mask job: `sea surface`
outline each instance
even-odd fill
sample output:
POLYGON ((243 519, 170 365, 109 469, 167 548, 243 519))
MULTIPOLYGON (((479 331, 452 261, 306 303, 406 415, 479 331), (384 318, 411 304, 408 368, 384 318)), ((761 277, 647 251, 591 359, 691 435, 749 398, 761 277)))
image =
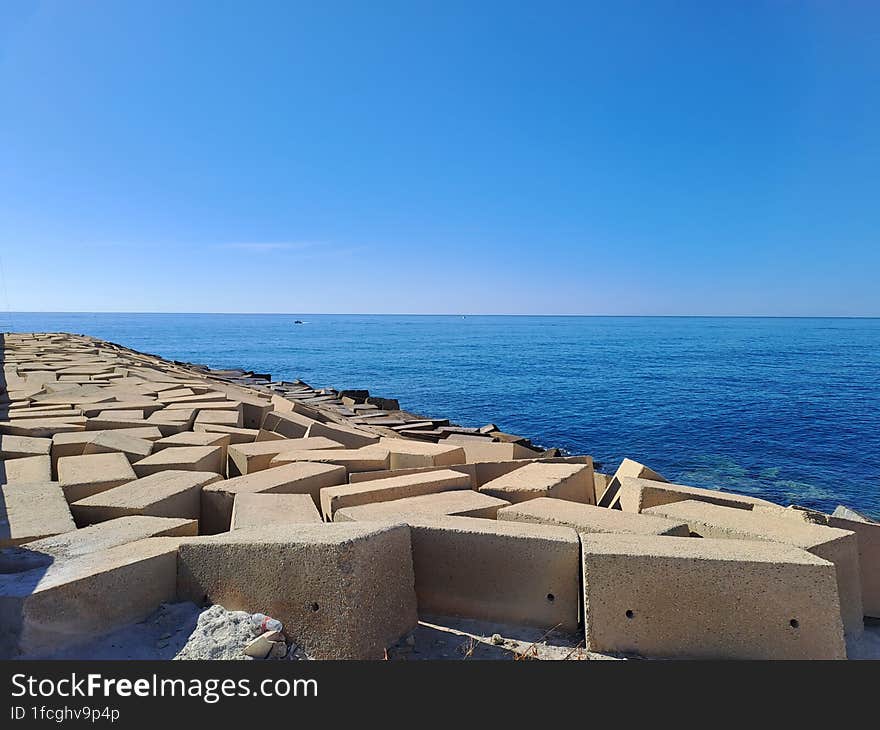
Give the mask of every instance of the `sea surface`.
POLYGON ((673 481, 761 496, 779 502, 829 510, 842 503, 880 518, 880 319, 575 317, 174 314, 0 313, 0 331, 66 331, 93 335, 141 351, 216 367, 237 367, 271 373, 275 379, 301 379, 316 387, 368 388, 373 395, 399 398, 404 409, 472 426, 495 422, 505 431, 530 437, 535 443, 592 455, 604 471, 613 471, 624 455, 644 462, 673 481))

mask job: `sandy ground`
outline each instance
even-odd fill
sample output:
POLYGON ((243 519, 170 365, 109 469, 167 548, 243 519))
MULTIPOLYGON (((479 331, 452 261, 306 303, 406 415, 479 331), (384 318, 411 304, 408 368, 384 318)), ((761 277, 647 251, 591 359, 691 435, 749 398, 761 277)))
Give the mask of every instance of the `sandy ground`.
MULTIPOLYGON (((53 653, 21 658, 102 660, 117 659, 145 660, 202 659, 225 660, 251 660, 242 649, 257 636, 248 612, 228 611, 216 605, 206 609, 185 602, 164 605, 145 620, 112 632, 97 640, 53 653)), ((388 660, 395 661, 440 660, 606 660, 624 658, 585 651, 583 637, 558 632, 465 619, 424 616, 415 631, 387 651, 388 660)), ((880 621, 867 622, 863 638, 847 647, 851 659, 880 659, 880 621)), ((291 644, 286 659, 309 659, 295 645, 291 644)))

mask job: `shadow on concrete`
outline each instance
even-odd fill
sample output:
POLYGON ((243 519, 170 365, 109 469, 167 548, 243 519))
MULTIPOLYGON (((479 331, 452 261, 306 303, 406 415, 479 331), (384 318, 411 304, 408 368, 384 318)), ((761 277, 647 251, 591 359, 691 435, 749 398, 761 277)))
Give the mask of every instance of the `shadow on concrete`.
MULTIPOLYGON (((19 642, 24 624, 26 600, 36 589, 54 559, 49 555, 20 546, 13 546, 11 530, 5 492, 6 476, 5 462, 0 459, 0 659, 13 658, 19 654, 19 642)), ((5 336, 0 333, 0 420, 4 419, 8 408, 7 382, 4 369, 5 361, 5 336)))

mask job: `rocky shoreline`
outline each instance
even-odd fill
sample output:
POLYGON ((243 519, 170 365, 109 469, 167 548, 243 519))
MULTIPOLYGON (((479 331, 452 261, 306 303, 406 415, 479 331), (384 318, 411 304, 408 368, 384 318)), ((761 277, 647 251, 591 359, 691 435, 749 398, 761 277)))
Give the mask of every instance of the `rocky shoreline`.
POLYGON ((271 615, 283 622, 283 632, 256 637, 253 652, 326 658, 444 658, 463 642, 472 646, 461 659, 494 651, 515 658, 595 658, 606 656, 741 658, 845 658, 865 655, 865 617, 880 618, 880 524, 843 508, 830 515, 725 491, 671 483, 649 467, 626 458, 613 475, 596 471, 591 457, 535 447, 528 438, 503 432, 493 424, 473 429, 403 410, 397 399, 373 396, 367 390, 315 388, 301 381, 274 381, 269 374, 168 360, 80 334, 3 334, 0 394, 0 656, 72 656, 112 633, 187 601, 200 606, 271 615))

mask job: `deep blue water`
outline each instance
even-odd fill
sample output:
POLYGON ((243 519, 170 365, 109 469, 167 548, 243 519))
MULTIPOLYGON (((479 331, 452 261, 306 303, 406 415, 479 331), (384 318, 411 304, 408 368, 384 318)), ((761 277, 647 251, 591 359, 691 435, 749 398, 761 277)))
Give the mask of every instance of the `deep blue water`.
POLYGON ((96 336, 142 351, 217 367, 242 367, 286 379, 300 378, 315 386, 366 387, 374 394, 400 398, 402 408, 476 427, 490 421, 541 444, 593 455, 609 471, 626 455, 646 463, 674 481, 765 496, 776 501, 830 510, 840 503, 880 516, 880 319, 671 318, 575 317, 105 314, 0 313, 0 329, 20 331, 70 331, 96 336))

